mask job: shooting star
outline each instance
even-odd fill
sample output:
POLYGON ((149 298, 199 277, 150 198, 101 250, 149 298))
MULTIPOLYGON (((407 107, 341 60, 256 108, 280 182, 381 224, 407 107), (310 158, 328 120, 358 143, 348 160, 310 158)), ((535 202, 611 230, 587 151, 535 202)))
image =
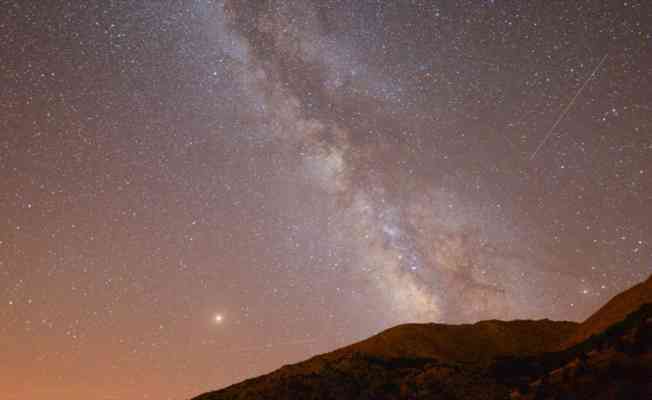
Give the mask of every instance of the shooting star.
POLYGON ((605 61, 608 54, 605 54, 600 61, 593 71, 584 82, 568 104, 562 111, 539 145, 530 157, 530 161, 534 159, 539 151, 546 143, 558 125, 569 111, 572 107, 579 96, 585 88, 590 80, 591 80, 600 68, 605 61))

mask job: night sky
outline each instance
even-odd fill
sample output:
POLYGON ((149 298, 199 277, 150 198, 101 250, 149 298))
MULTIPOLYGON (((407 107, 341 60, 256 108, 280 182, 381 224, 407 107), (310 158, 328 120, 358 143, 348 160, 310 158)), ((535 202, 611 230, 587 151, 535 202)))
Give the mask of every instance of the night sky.
POLYGON ((652 1, 231 1, 4 1, 0 2, 0 380, 2 399, 184 399, 356 341, 399 323, 435 321, 455 324, 483 319, 544 318, 581 320, 618 292, 650 275, 652 264, 652 1))

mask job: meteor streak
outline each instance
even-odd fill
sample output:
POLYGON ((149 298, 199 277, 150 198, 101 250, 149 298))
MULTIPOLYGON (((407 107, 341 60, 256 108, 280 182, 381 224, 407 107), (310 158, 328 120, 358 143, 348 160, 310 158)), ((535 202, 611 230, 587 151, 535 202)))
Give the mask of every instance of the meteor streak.
POLYGON ((560 114, 555 122, 549 130, 539 145, 530 157, 530 161, 534 159, 539 151, 546 143, 558 125, 569 111, 570 110, 581 93, 602 65, 607 57, 606 53, 593 71, 584 82, 567 105, 560 114))

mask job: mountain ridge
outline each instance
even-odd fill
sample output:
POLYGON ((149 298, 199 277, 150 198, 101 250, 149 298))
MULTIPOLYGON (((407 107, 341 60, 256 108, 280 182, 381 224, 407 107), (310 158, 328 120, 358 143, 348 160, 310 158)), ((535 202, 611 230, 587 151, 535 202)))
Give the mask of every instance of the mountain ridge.
POLYGON ((450 325, 433 323, 398 325, 358 342, 295 364, 287 365, 271 373, 247 380, 217 391, 202 394, 192 400, 309 398, 314 399, 409 399, 413 398, 454 399, 488 399, 509 398, 536 399, 548 397, 533 397, 532 393, 568 393, 568 381, 557 379, 553 372, 563 370, 573 379, 579 360, 591 359, 593 364, 586 362, 587 368, 599 376, 603 363, 622 369, 618 356, 641 366, 652 371, 652 351, 644 353, 649 359, 623 353, 622 349, 632 347, 648 349, 650 335, 644 332, 652 331, 652 305, 646 308, 645 303, 652 303, 652 276, 645 281, 615 296, 583 322, 541 320, 481 321, 471 324, 450 325), (614 329, 632 318, 636 321, 628 331, 614 329), (630 345, 630 336, 643 340, 642 344, 630 345), (586 354, 600 354, 599 362, 586 354))
POLYGON ((576 332, 569 340, 562 344, 562 347, 568 347, 587 339, 591 336, 605 330, 611 325, 623 319, 636 308, 645 303, 652 303, 652 274, 648 279, 618 294, 612 298, 584 321, 580 323, 576 332))

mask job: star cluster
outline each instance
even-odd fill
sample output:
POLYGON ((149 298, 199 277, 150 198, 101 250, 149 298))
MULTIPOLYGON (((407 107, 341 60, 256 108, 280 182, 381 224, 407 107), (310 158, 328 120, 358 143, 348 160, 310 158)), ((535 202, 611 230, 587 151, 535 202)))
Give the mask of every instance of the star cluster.
POLYGON ((214 389, 358 340, 401 322, 461 323, 493 318, 583 319, 613 295, 648 276, 652 269, 652 4, 645 2, 398 1, 182 0, 161 2, 120 1, 59 2, 9 1, 0 16, 0 312, 0 386, 8 399, 64 398, 71 399, 181 399, 214 389))

